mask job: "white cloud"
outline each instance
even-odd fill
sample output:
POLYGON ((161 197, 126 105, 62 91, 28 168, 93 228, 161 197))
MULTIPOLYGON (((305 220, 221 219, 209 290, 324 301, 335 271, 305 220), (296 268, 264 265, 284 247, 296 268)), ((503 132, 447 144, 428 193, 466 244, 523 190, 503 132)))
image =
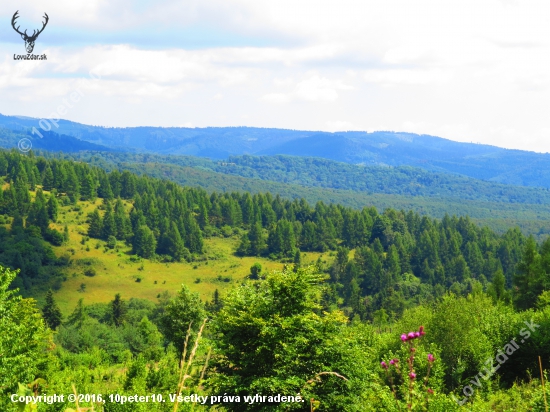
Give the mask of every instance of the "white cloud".
POLYGON ((352 123, 347 121, 342 121, 338 120, 336 121, 328 121, 325 123, 328 130, 331 131, 335 132, 340 131, 345 131, 360 130, 362 129, 356 126, 352 123))
POLYGON ((167 0, 133 2, 129 0, 92 0, 85 2, 62 0, 18 4, 16 8, 1 0, 0 16, 6 22, 18 7, 24 24, 38 24, 45 10, 50 16, 50 24, 37 44, 48 54, 48 62, 13 62, 12 54, 21 52, 22 45, 9 26, 0 28, 0 34, 14 35, 13 43, 0 43, 0 113, 46 116, 63 96, 80 86, 87 96, 68 118, 88 123, 122 126, 143 124, 180 125, 182 112, 196 126, 247 125, 326 130, 361 126, 370 131, 382 128, 433 134, 448 138, 549 151, 546 108, 550 106, 550 26, 546 22, 550 11, 550 2, 539 0, 524 2, 509 0, 482 2, 471 0, 447 3, 435 0, 338 1, 312 0, 267 2, 248 0, 167 0), (177 44, 184 28, 199 37, 215 27, 223 35, 249 39, 247 46, 208 47, 185 48, 177 44), (86 32, 107 33, 112 45, 86 43, 86 32), (64 35, 83 38, 81 47, 62 45, 64 35), (143 36, 130 44, 123 39, 130 30, 143 36), (91 68, 103 76, 100 82, 86 80, 91 68), (254 46, 259 38, 270 40, 269 46, 254 46), (56 37, 56 48, 47 42, 56 37))
POLYGON ((424 85, 434 83, 446 83, 452 78, 452 74, 448 71, 444 71, 440 69, 425 70, 421 69, 414 70, 406 69, 391 69, 387 70, 376 69, 366 71, 364 75, 365 80, 370 83, 377 83, 383 85, 424 85))
MULTIPOLYGON (((300 100, 312 102, 332 102, 339 98, 338 90, 350 90, 353 88, 340 80, 333 80, 323 77, 314 72, 308 74, 307 78, 297 83, 293 91, 286 93, 269 93, 263 96, 262 100, 273 103, 286 103, 295 100, 300 100)), ((280 86, 286 84, 276 80, 275 83, 280 86)))

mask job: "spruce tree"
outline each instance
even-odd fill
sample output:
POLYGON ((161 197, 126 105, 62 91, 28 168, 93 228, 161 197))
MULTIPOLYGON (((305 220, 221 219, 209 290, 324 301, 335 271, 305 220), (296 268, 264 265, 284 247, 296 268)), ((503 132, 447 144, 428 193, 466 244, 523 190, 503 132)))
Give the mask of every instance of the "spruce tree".
POLYGON ((82 200, 95 200, 97 197, 97 191, 93 177, 89 172, 82 178, 81 196, 82 200))
POLYGON ((23 228, 23 220, 20 214, 16 211, 11 224, 11 230, 14 231, 14 229, 19 228, 23 228))
POLYGON ((87 318, 87 314, 85 308, 83 304, 83 298, 80 298, 75 308, 70 316, 68 317, 67 322, 68 325, 74 325, 78 328, 82 328, 83 323, 86 319, 87 318))
POLYGON ((105 173, 101 173, 99 179, 98 196, 105 199, 110 200, 112 200, 114 197, 110 182, 108 177, 105 173))
POLYGON ((28 213, 31 203, 31 199, 30 194, 27 183, 23 179, 18 176, 15 181, 14 187, 15 189, 15 197, 17 209, 21 215, 25 215, 28 213))
POLYGON ((119 171, 117 170, 113 170, 109 175, 109 181, 113 196, 118 198, 121 194, 121 184, 120 180, 121 176, 119 171))
POLYGON ((51 191, 54 187, 54 176, 51 168, 49 164, 47 164, 43 171, 42 178, 42 183, 43 189, 47 191, 51 191))
POLYGON ((48 290, 46 297, 46 301, 45 305, 43 309, 43 316, 46 323, 50 329, 55 330, 62 322, 62 315, 60 310, 57 304, 54 299, 52 290, 48 290))
POLYGON ((66 175, 67 177, 64 183, 64 189, 65 193, 69 196, 70 200, 74 203, 80 198, 80 183, 77 175, 74 169, 70 163, 65 163, 68 165, 66 175))
POLYGON ((120 197, 124 199, 131 199, 134 195, 136 191, 136 184, 135 175, 134 175, 127 171, 124 171, 120 178, 120 197))
POLYGON ((67 224, 64 225, 63 239, 64 243, 67 243, 69 241, 70 237, 69 230, 67 224))
POLYGON ((121 240, 125 240, 129 238, 131 234, 131 223, 128 217, 125 212, 124 206, 120 198, 115 202, 114 214, 114 218, 116 230, 116 235, 117 239, 121 240))
POLYGON ((42 234, 45 233, 49 225, 49 218, 47 210, 46 205, 37 199, 31 206, 28 218, 27 219, 27 226, 32 225, 36 226, 40 229, 42 234))
POLYGON ((88 215, 89 228, 88 229, 88 235, 93 238, 101 238, 102 234, 102 220, 100 215, 97 209, 96 209, 88 215))
POLYGON ((49 218, 54 222, 56 222, 57 221, 58 213, 59 206, 54 192, 49 197, 47 204, 47 209, 49 218))
POLYGON ((294 263, 294 271, 297 271, 301 266, 301 255, 300 250, 296 250, 296 254, 295 252, 293 263, 294 263))
POLYGON ((181 237, 179 231, 175 222, 172 222, 168 237, 169 243, 168 249, 169 255, 173 257, 176 261, 180 261, 189 256, 189 252, 185 246, 184 242, 181 237))
POLYGON ((536 300, 538 296, 543 291, 544 273, 542 267, 541 257, 537 249, 537 245, 533 236, 530 236, 525 244, 521 261, 517 264, 517 272, 514 277, 514 286, 516 287, 514 299, 515 306, 521 310, 525 310, 535 306, 536 300))
POLYGON ((190 252, 195 253, 202 253, 203 243, 202 234, 198 225, 193 215, 188 211, 184 219, 186 238, 186 246, 190 252))
POLYGON ((111 236, 116 236, 116 225, 115 221, 112 207, 111 203, 107 201, 105 207, 106 205, 106 210, 102 222, 102 238, 106 240, 111 236))
POLYGON ((155 254, 157 243, 154 235, 152 231, 146 225, 142 225, 137 230, 134 237, 133 252, 139 256, 146 258, 152 258, 155 254))
POLYGON ((116 327, 120 327, 124 323, 127 311, 126 302, 122 299, 120 293, 116 293, 114 300, 111 303, 111 313, 113 322, 116 327))
POLYGON ((60 163, 56 162, 54 163, 53 164, 53 170, 52 168, 54 179, 54 187, 63 192, 65 191, 65 186, 67 178, 67 173, 64 167, 62 167, 60 163))
POLYGON ((241 236, 241 240, 236 252, 239 256, 246 256, 250 254, 251 254, 251 245, 248 234, 244 234, 241 236))
POLYGON ((251 228, 248 234, 249 246, 249 253, 254 256, 258 256, 262 254, 266 247, 266 242, 264 238, 263 231, 262 227, 260 222, 255 222, 257 223, 252 224, 251 228))

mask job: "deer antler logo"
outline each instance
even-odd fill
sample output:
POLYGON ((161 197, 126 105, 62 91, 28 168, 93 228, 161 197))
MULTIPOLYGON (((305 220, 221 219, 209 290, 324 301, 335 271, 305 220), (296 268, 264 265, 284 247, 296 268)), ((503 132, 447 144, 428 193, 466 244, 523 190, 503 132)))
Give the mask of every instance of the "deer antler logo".
POLYGON ((18 15, 18 10, 13 16, 12 21, 12 26, 17 33, 21 35, 22 38, 25 42, 25 46, 28 54, 32 53, 34 48, 35 42, 40 33, 42 32, 48 23, 49 19, 48 14, 44 13, 45 22, 43 22, 43 27, 39 30, 33 30, 33 35, 29 36, 26 29, 23 33, 19 29, 20 25, 16 27, 16 20, 19 16, 18 15))

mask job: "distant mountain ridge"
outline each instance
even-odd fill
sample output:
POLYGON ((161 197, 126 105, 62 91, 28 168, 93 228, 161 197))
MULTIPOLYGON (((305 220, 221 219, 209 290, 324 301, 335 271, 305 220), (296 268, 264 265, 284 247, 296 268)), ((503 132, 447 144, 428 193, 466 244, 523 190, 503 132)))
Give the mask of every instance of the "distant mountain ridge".
MULTIPOLYGON (((546 154, 499 148, 494 146, 457 142, 433 136, 394 132, 339 132, 335 133, 247 127, 170 128, 152 127, 111 128, 87 125, 61 120, 55 131, 84 141, 118 150, 198 156, 224 160, 233 155, 289 155, 305 157, 318 157, 353 164, 401 166, 412 166, 432 171, 459 174, 479 179, 508 184, 550 188, 550 154, 546 154)), ((22 131, 37 127, 39 119, 0 115, 0 127, 22 131)))
POLYGON ((23 149, 24 151, 32 149, 35 150, 40 149, 55 152, 61 151, 67 153, 72 153, 82 151, 97 151, 108 152, 115 151, 116 149, 96 144, 67 135, 59 134, 49 131, 50 132, 41 131, 42 138, 32 134, 32 131, 24 130, 15 131, 0 127, 0 147, 9 148, 16 148, 23 149))

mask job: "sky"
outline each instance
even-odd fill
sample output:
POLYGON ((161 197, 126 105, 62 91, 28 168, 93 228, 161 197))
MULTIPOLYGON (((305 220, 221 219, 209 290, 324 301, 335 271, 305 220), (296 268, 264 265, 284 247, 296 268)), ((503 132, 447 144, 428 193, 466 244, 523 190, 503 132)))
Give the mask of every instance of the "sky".
POLYGON ((120 127, 135 126, 244 126, 333 131, 358 130, 369 131, 386 130, 435 135, 457 141, 481 143, 540 152, 550 152, 550 1, 466 0, 452 2, 437 0, 274 0, 131 0, 72 0, 12 1, 0 0, 0 114, 50 118, 75 90, 83 96, 56 116, 85 124, 120 127), (18 26, 29 31, 42 27, 44 12, 50 17, 47 26, 37 39, 34 54, 47 54, 47 61, 14 61, 14 55, 26 54, 23 40, 11 27, 12 15, 19 10, 18 26))

